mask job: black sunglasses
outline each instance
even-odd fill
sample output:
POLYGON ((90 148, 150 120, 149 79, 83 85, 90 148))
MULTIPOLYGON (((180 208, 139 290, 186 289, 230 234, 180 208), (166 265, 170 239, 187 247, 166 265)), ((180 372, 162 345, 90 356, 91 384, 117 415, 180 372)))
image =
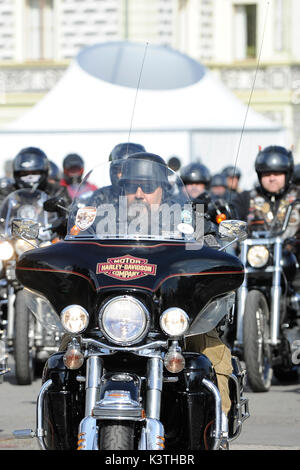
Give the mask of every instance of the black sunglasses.
POLYGON ((137 192, 138 188, 141 188, 144 193, 147 194, 153 193, 160 185, 159 183, 155 181, 149 182, 143 182, 135 183, 128 181, 124 181, 123 183, 122 181, 122 186, 127 194, 134 194, 137 192))

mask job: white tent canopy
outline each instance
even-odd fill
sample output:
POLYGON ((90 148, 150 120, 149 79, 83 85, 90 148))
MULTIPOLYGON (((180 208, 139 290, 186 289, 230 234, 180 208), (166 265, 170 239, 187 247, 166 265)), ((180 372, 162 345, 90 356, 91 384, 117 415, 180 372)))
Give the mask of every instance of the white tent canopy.
POLYGON ((0 132, 2 159, 11 158, 22 148, 28 146, 40 146, 52 160, 59 164, 67 153, 77 152, 85 159, 87 169, 107 159, 111 150, 117 143, 130 141, 143 144, 148 150, 159 154, 167 160, 172 155, 177 155, 184 165, 199 156, 214 174, 228 164, 234 164, 237 158, 237 165, 247 177, 243 184, 248 185, 255 179, 253 164, 259 145, 284 144, 284 131, 276 124, 244 105, 216 79, 214 75, 197 62, 185 55, 166 47, 123 42, 112 42, 94 45, 81 51, 56 86, 31 110, 0 132))

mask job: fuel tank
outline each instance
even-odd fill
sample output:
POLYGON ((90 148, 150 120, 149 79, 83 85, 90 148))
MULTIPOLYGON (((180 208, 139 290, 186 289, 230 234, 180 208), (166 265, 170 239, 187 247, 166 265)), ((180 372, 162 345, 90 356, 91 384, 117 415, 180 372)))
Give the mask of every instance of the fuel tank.
POLYGON ((123 242, 119 240, 105 242, 101 241, 71 241, 62 241, 48 247, 27 251, 20 257, 16 270, 18 280, 27 288, 41 294, 47 298, 58 313, 66 306, 72 304, 80 304, 91 313, 97 308, 103 299, 109 295, 132 293, 139 294, 145 297, 149 297, 163 309, 176 306, 188 311, 193 317, 211 299, 236 289, 242 284, 244 277, 244 266, 237 257, 205 246, 198 250, 187 249, 184 243, 170 242, 166 243, 150 242, 123 242))

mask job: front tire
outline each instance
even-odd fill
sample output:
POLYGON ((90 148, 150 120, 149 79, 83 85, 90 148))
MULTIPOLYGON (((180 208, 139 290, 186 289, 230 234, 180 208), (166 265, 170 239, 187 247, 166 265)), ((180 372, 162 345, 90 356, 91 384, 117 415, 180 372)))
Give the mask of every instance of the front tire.
POLYGON ((99 450, 134 450, 134 422, 125 422, 121 424, 118 422, 108 421, 101 424, 99 432, 99 450))
POLYGON ((19 290, 16 294, 15 305, 15 325, 14 348, 15 368, 16 380, 19 385, 30 385, 34 379, 34 371, 35 363, 33 343, 34 343, 34 317, 26 306, 25 298, 23 290, 19 290))
POLYGON ((269 324, 270 318, 268 305, 265 297, 259 290, 253 290, 248 293, 246 301, 243 325, 244 349, 244 357, 246 365, 247 375, 249 384, 253 392, 266 392, 270 389, 273 371, 272 368, 272 359, 271 348, 269 344, 269 324))

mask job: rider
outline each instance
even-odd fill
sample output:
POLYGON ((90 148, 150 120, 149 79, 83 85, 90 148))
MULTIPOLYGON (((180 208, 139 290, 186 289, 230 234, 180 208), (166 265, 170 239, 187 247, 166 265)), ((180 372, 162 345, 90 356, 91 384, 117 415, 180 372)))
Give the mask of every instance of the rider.
POLYGON ((194 162, 187 165, 182 168, 180 174, 182 180, 185 185, 186 190, 189 196, 193 201, 200 197, 203 198, 207 193, 211 179, 210 172, 206 166, 198 162, 194 162))
POLYGON ((221 197, 226 199, 227 197, 227 184, 226 180, 225 175, 218 173, 214 175, 213 176, 210 183, 210 192, 212 196, 213 197, 217 197, 217 198, 221 197))
MULTIPOLYGON (((150 209, 152 204, 158 207, 162 202, 168 202, 170 192, 172 197, 171 185, 168 180, 168 175, 170 171, 164 161, 160 156, 146 152, 142 153, 130 155, 124 163, 120 180, 120 185, 123 189, 128 201, 128 205, 138 204, 146 208, 150 209)), ((218 384, 222 400, 222 408, 225 415, 229 412, 231 405, 229 394, 228 379, 232 372, 231 357, 230 351, 227 347, 220 339, 217 330, 215 329, 207 333, 186 338, 186 349, 192 351, 203 353, 210 359, 215 369, 217 376, 218 384)))
MULTIPOLYGON (((299 191, 296 186, 292 183, 294 164, 293 155, 291 151, 281 146, 269 146, 264 149, 259 151, 255 163, 255 170, 257 174, 259 183, 254 189, 245 191, 235 195, 232 201, 236 208, 239 218, 248 222, 249 231, 256 230, 268 230, 272 228, 276 228, 280 229, 284 220, 287 208, 291 202, 298 197, 299 191)), ((296 232, 298 237, 300 222, 300 217, 299 210, 293 210, 289 225, 290 229, 285 232, 284 238, 294 236, 296 232)))
MULTIPOLYGON (((53 186, 48 182, 49 168, 49 161, 45 153, 40 148, 34 147, 28 147, 21 150, 13 159, 12 166, 13 179, 10 184, 5 187, 0 189, 0 199, 3 199, 12 192, 21 189, 25 188, 40 189, 49 195, 53 195, 53 186)), ((61 188, 59 192, 63 197, 67 197, 65 193, 61 188)))
POLYGON ((239 168, 230 165, 226 167, 222 170, 222 174, 225 176, 226 180, 227 187, 230 192, 239 192, 239 182, 242 174, 239 168))
MULTIPOLYGON (((66 156, 63 161, 63 177, 60 182, 60 185, 66 188, 71 199, 73 199, 76 193, 78 195, 77 191, 82 181, 82 177, 84 172, 84 162, 81 156, 75 153, 71 153, 66 156)), ((86 183, 81 185, 80 190, 80 194, 82 194, 95 191, 97 188, 96 186, 90 183, 86 183)))

